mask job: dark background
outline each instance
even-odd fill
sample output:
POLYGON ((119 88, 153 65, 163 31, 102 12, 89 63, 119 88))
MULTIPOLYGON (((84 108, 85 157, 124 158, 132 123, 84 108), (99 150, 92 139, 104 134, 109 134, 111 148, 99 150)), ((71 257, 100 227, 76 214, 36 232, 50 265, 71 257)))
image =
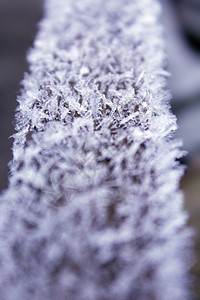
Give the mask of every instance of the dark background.
POLYGON ((37 24, 42 16, 43 10, 43 0, 0 0, 0 190, 6 188, 7 182, 8 167, 6 166, 12 157, 11 149, 13 140, 9 137, 14 133, 14 127, 13 123, 14 119, 14 112, 17 104, 16 97, 19 92, 20 86, 20 82, 23 78, 23 74, 28 68, 26 61, 26 53, 33 43, 34 38, 37 31, 37 24))

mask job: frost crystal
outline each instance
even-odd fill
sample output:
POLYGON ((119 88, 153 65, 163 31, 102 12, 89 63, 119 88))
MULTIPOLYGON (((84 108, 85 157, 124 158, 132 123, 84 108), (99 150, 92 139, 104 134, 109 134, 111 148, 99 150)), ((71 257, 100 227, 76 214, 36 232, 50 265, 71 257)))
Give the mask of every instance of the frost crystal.
POLYGON ((0 222, 0 300, 42 299, 71 300, 128 300, 135 299, 182 300, 188 298, 186 280, 189 232, 185 227, 186 216, 182 209, 182 196, 178 191, 178 183, 182 172, 175 161, 181 154, 178 143, 170 139, 176 127, 176 120, 169 110, 169 94, 166 89, 164 65, 165 57, 163 46, 162 28, 159 23, 160 6, 156 0, 94 0, 46 0, 44 16, 33 48, 28 55, 30 71, 25 77, 16 118, 16 133, 14 137, 13 156, 8 188, 1 197, 0 222))

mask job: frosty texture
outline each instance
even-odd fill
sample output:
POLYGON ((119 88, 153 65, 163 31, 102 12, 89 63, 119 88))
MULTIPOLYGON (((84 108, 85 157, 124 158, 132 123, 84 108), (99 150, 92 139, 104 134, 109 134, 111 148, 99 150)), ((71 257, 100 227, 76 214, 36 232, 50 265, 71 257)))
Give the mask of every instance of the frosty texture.
POLYGON ((0 300, 38 299, 73 300, 135 300, 139 299, 176 300, 187 299, 186 275, 188 259, 188 230, 184 229, 186 217, 182 210, 182 195, 177 191, 181 172, 175 159, 181 155, 178 143, 169 138, 176 127, 176 121, 168 108, 169 94, 165 87, 164 60, 162 29, 158 22, 160 7, 155 0, 75 0, 46 0, 45 14, 33 47, 28 56, 31 71, 25 75, 16 118, 16 132, 14 136, 13 157, 8 188, 1 197, 0 222, 0 300))

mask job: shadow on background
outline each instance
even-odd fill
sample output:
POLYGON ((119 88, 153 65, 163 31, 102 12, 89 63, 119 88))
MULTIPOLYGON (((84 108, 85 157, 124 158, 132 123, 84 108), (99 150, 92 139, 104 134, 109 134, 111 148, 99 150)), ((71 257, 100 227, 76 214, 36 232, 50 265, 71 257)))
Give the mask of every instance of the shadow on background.
POLYGON ((37 31, 37 23, 42 17, 43 0, 0 0, 0 190, 4 189, 7 185, 8 163, 12 157, 11 149, 13 141, 10 137, 14 131, 13 120, 14 122, 14 111, 17 105, 16 98, 20 88, 20 82, 23 78, 24 71, 27 71, 26 53, 33 43, 34 37, 37 31))

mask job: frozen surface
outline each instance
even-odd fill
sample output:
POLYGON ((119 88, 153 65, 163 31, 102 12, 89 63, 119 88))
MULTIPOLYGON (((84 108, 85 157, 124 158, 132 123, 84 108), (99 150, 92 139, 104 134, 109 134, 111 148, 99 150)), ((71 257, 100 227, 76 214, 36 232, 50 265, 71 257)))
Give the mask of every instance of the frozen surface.
POLYGON ((25 76, 16 119, 16 132, 14 136, 13 159, 10 168, 9 188, 1 197, 0 222, 0 300, 38 299, 75 300, 114 300, 147 299, 178 300, 188 299, 188 286, 187 269, 189 265, 189 230, 185 229, 186 216, 182 209, 182 196, 177 190, 182 171, 175 160, 181 155, 179 143, 171 140, 171 136, 176 127, 176 120, 168 110, 169 94, 165 86, 165 78, 168 74, 164 69, 165 54, 163 50, 162 28, 159 23, 160 6, 153 0, 136 1, 132 0, 84 0, 47 0, 43 19, 33 48, 28 56, 31 71, 25 76))

